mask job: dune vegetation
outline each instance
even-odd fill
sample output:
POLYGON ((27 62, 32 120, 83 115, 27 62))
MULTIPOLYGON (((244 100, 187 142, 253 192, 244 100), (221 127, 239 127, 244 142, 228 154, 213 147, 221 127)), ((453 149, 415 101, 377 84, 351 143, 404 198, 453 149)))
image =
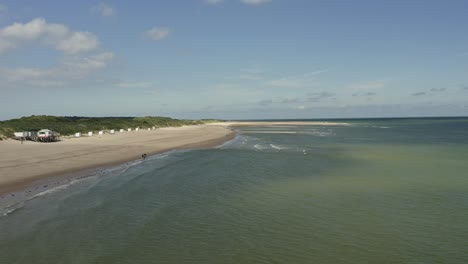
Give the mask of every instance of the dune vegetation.
POLYGON ((220 121, 218 120, 183 120, 166 117, 149 116, 143 117, 94 117, 60 116, 34 115, 29 117, 25 117, 3 121, 0 121, 0 140, 5 138, 14 136, 14 132, 21 131, 37 131, 45 128, 53 130, 58 132, 62 135, 72 135, 77 132, 86 133, 90 131, 99 131, 103 130, 135 128, 138 127, 142 129, 156 127, 175 127, 187 125, 196 125, 211 122, 220 121))

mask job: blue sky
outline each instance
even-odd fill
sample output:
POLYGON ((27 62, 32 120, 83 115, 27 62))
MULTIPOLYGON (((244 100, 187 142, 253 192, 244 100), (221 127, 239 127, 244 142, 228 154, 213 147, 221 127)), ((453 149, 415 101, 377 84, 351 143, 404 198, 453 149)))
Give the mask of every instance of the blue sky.
POLYGON ((319 118, 468 115, 468 1, 394 1, 232 0, 179 0, 130 2, 126 1, 0 1, 0 120, 35 114, 101 116, 128 116, 159 115, 183 118, 255 119, 260 118, 319 118))

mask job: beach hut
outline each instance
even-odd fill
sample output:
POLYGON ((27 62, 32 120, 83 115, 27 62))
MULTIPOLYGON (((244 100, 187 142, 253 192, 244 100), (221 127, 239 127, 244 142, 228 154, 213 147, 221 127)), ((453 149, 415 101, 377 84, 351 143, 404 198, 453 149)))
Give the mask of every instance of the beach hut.
POLYGON ((93 132, 91 130, 89 133, 88 131, 88 136, 93 136, 93 132))
POLYGON ((21 141, 28 140, 32 139, 32 132, 28 132, 26 131, 24 132, 14 132, 14 139, 21 140, 21 141))
POLYGON ((110 134, 115 134, 115 130, 113 128, 111 131, 110 129, 110 134))
POLYGON ((25 138, 28 137, 28 133, 30 132, 14 132, 14 136, 17 138, 23 138, 21 137, 25 138))
POLYGON ((152 128, 147 128, 148 131, 152 130, 150 129, 152 128))
POLYGON ((138 126, 135 130, 135 131, 139 131, 139 127, 138 126))
POLYGON ((42 142, 51 142, 58 141, 60 137, 60 134, 57 132, 53 131, 49 129, 42 129, 37 132, 37 136, 36 140, 42 142))
POLYGON ((129 132, 133 130, 130 128, 127 129, 128 133, 129 132))
POLYGON ((81 133, 79 131, 77 134, 76 132, 74 136, 77 138, 80 138, 81 137, 81 133))
POLYGON ((124 133, 124 129, 120 129, 121 134, 123 131, 124 133))
POLYGON ((104 131, 99 131, 98 133, 99 135, 103 135, 104 133, 104 131))

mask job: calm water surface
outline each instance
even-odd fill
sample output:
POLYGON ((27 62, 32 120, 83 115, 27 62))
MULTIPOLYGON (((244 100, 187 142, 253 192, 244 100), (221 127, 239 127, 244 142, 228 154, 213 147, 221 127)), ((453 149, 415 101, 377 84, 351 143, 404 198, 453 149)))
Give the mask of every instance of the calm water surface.
POLYGON ((152 157, 141 163, 125 167, 118 171, 76 181, 68 186, 49 191, 21 204, 14 210, 4 208, 0 217, 0 263, 468 263, 468 119, 392 119, 388 120, 353 120, 349 126, 285 126, 238 128, 240 136, 221 148, 168 153, 152 157))

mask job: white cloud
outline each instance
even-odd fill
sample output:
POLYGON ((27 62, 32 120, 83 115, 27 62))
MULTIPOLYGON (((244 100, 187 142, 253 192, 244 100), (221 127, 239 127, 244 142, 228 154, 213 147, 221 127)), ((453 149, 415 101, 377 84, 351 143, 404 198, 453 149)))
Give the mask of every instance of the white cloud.
POLYGON ((115 9, 111 6, 109 4, 103 3, 99 3, 98 5, 94 6, 92 10, 95 12, 98 12, 101 16, 105 17, 109 17, 115 15, 115 9))
POLYGON ((213 4, 211 5, 215 4, 219 4, 224 2, 224 0, 205 0, 205 3, 209 4, 213 4))
POLYGON ((171 31, 169 28, 165 27, 155 27, 145 32, 144 35, 148 38, 156 41, 164 39, 168 37, 171 31))
POLYGON ((84 51, 92 50, 96 48, 99 44, 97 37, 91 33, 87 32, 75 32, 68 37, 62 40, 57 43, 56 48, 63 51, 63 52, 68 53, 75 54, 84 51))
POLYGON ((258 5, 265 4, 271 2, 271 0, 241 0, 242 3, 249 5, 258 5))
POLYGON ((9 50, 14 49, 23 44, 28 43, 33 43, 37 42, 43 44, 54 47, 56 49, 68 54, 75 54, 96 49, 99 45, 99 40, 94 34, 87 32, 71 31, 69 28, 62 24, 57 24, 49 23, 43 18, 36 18, 27 23, 15 23, 9 26, 0 29, 0 54, 9 50))

